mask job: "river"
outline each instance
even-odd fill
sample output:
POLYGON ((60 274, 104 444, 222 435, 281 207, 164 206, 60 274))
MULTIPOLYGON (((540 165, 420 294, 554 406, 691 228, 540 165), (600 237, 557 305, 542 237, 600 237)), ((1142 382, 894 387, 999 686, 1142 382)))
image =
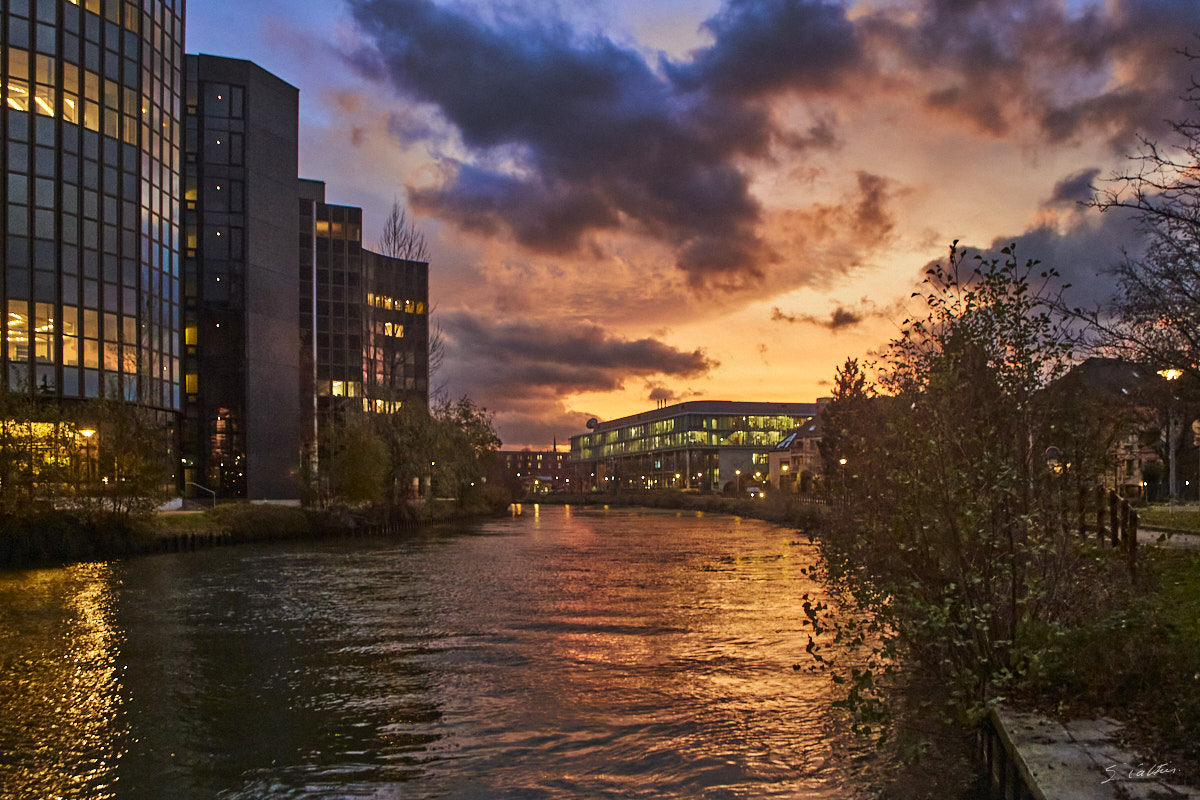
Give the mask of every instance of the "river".
POLYGON ((802 594, 823 594, 804 571, 819 559, 813 545, 792 530, 753 520, 692 513, 526 506, 523 515, 389 539, 247 545, 0 575, 0 798, 768 798, 866 798, 888 768, 866 756, 872 747, 844 733, 845 720, 831 709, 828 678, 791 667, 807 658, 799 610, 802 594))

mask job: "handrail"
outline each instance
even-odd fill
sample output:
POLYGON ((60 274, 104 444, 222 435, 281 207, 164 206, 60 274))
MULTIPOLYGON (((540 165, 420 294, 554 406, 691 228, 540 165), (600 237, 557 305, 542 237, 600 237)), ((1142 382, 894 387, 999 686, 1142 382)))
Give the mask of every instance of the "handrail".
POLYGON ((217 503, 217 495, 213 490, 194 482, 186 482, 186 486, 192 486, 200 489, 208 493, 212 496, 212 504, 215 509, 217 503))

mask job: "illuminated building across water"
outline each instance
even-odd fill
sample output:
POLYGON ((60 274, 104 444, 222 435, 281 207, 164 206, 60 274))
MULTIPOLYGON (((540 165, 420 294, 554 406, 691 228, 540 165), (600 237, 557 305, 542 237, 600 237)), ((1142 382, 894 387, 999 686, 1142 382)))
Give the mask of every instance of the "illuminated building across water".
POLYGON ((769 452, 791 431, 810 420, 816 412, 816 403, 787 403, 719 401, 689 401, 614 420, 589 423, 590 432, 571 437, 571 459, 581 480, 594 491, 625 489, 692 489, 719 492, 729 486, 735 489, 767 478, 769 452))

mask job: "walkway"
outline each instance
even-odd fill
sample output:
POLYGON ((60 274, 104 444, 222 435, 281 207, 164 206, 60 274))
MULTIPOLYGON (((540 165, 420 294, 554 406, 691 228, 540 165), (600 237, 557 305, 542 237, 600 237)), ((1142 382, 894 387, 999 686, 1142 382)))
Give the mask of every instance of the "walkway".
POLYGON ((1171 783, 1177 765, 1161 764, 1132 755, 1117 746, 1121 724, 1108 719, 1077 721, 1061 724, 1038 715, 1000 708, 993 710, 992 721, 1016 772, 1036 800, 1200 800, 1200 791, 1171 783))

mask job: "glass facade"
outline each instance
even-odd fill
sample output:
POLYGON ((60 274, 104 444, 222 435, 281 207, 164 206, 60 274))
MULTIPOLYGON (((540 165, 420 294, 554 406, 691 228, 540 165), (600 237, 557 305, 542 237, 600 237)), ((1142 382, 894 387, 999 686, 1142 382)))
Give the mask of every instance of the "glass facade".
POLYGON ((740 476, 747 480, 767 472, 768 454, 790 431, 812 419, 816 404, 697 401, 665 407, 655 411, 597 424, 593 432, 571 437, 571 457, 580 475, 593 489, 620 488, 686 488, 713 491, 740 476))
POLYGON ((0 3, 0 39, 3 43, 0 76, 4 100, 0 115, 4 202, 0 210, 3 263, 3 378, 10 390, 28 390, 47 397, 82 398, 113 394, 165 411, 179 410, 181 397, 179 337, 180 262, 178 249, 180 175, 184 0, 8 0, 0 3))
POLYGON ((364 349, 364 407, 368 410, 391 411, 396 403, 408 401, 427 403, 428 397, 428 267, 427 263, 393 258, 363 249, 364 282, 366 290, 363 326, 364 349))
POLYGON ((300 324, 302 367, 303 394, 316 398, 314 407, 319 416, 341 402, 361 403, 364 411, 391 412, 404 402, 428 403, 428 264, 389 257, 362 248, 362 209, 336 205, 312 198, 300 200, 300 324))

